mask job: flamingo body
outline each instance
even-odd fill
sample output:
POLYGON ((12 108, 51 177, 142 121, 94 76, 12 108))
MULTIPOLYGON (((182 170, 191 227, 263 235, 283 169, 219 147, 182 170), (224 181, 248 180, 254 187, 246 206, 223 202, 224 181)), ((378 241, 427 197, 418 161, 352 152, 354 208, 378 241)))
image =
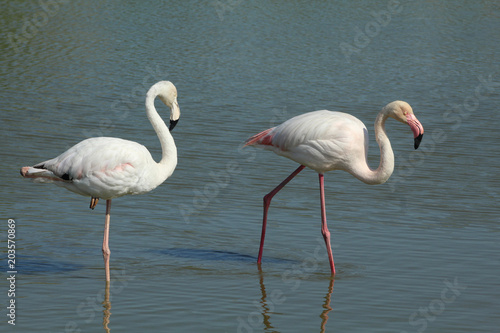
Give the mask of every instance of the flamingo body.
MULTIPOLYGON (((87 139, 75 145, 57 157, 37 164, 32 167, 26 167, 21 170, 24 177, 31 178, 38 182, 52 182, 80 195, 101 198, 105 200, 133 194, 142 194, 150 191, 165 181, 172 174, 163 171, 161 167, 155 162, 147 148, 139 143, 118 138, 106 137, 96 137, 87 139)), ((176 159, 176 155, 171 157, 176 159)))
POLYGON ((334 170, 350 171, 353 161, 365 161, 368 148, 368 133, 364 124, 357 118, 347 113, 323 110, 306 113, 292 118, 280 125, 259 133, 247 140, 246 145, 253 145, 276 153, 321 173, 334 170))

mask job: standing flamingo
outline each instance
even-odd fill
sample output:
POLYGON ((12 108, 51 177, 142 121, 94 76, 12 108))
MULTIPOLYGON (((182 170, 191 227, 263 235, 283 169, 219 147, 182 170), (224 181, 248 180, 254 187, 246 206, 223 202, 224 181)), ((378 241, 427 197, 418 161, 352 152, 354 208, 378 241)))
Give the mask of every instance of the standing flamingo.
POLYGON ((358 118, 346 113, 323 110, 311 112, 294 117, 280 125, 266 130, 251 137, 245 142, 245 146, 256 146, 269 150, 297 162, 301 165, 280 184, 263 198, 264 206, 262 232, 257 264, 261 263, 267 220, 267 214, 272 198, 292 179, 307 166, 319 173, 320 198, 322 225, 322 234, 326 245, 332 276, 336 274, 330 242, 330 233, 327 227, 324 190, 324 171, 343 170, 348 172, 366 184, 381 184, 387 181, 394 169, 394 155, 385 130, 385 121, 390 117, 409 125, 414 135, 414 148, 417 149, 421 141, 424 131, 423 127, 414 115, 411 107, 408 103, 401 101, 395 101, 386 105, 377 116, 375 123, 375 132, 376 140, 380 147, 381 161, 376 171, 370 168, 367 161, 368 143, 368 133, 364 124, 358 118))
POLYGON ((174 140, 170 132, 176 125, 180 116, 176 87, 170 81, 160 81, 152 86, 147 93, 145 103, 147 116, 158 136, 162 149, 162 160, 157 164, 145 146, 135 142, 118 138, 104 137, 89 138, 77 144, 57 157, 37 164, 31 167, 24 167, 20 170, 22 177, 31 178, 38 182, 52 182, 71 191, 91 198, 90 208, 94 209, 100 197, 106 200, 106 213, 104 234, 102 250, 105 266, 106 281, 110 281, 109 261, 110 251, 108 243, 109 239, 109 231, 111 199, 131 194, 142 194, 152 190, 161 184, 172 175, 177 163, 177 151, 174 140), (157 96, 164 104, 171 108, 169 129, 156 110, 153 102, 157 96))

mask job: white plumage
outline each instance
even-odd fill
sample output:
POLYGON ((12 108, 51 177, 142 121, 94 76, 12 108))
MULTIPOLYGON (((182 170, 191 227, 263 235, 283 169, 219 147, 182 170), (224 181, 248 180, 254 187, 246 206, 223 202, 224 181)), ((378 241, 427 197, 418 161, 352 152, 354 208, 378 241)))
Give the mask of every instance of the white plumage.
POLYGON ((377 169, 370 168, 367 161, 368 143, 368 132, 364 124, 358 119, 347 113, 323 110, 311 112, 297 116, 286 121, 280 125, 261 132, 249 138, 245 145, 255 146, 266 149, 293 160, 301 164, 298 168, 272 191, 264 197, 264 210, 261 240, 257 263, 261 263, 267 220, 267 213, 272 198, 292 179, 307 166, 319 173, 322 226, 322 232, 327 249, 332 275, 336 273, 330 243, 330 233, 327 228, 324 189, 324 172, 335 170, 347 171, 360 180, 368 184, 383 184, 391 175, 394 168, 394 157, 390 142, 385 131, 385 121, 390 117, 409 125, 414 135, 414 148, 418 148, 424 132, 423 127, 414 115, 412 109, 408 103, 401 101, 396 101, 386 105, 378 115, 375 124, 375 136, 380 148, 381 161, 377 169))
MULTIPOLYGON (((28 169, 25 173, 24 177, 36 177, 33 181, 44 182, 52 182, 69 190, 82 195, 105 199, 110 199, 129 194, 140 194, 148 192, 155 188, 170 176, 153 159, 146 147, 135 142, 118 138, 106 137, 96 137, 87 139, 75 145, 57 157, 40 163, 28 169)), ((175 155, 170 157, 175 159, 175 155)))
POLYGON ((109 282, 109 252, 108 240, 111 199, 130 194, 142 194, 150 191, 165 181, 173 172, 177 163, 177 150, 172 136, 170 132, 175 126, 180 116, 180 111, 177 100, 177 91, 174 85, 168 81, 160 81, 151 87, 146 96, 146 114, 157 134, 162 147, 162 158, 160 162, 155 162, 147 148, 138 143, 118 138, 106 137, 89 138, 75 145, 57 157, 28 167, 21 168, 21 175, 26 178, 31 178, 37 182, 52 182, 74 192, 91 198, 90 208, 94 208, 100 198, 107 200, 106 211, 105 233, 103 243, 103 252, 106 269, 106 278, 109 282), (157 96, 171 109, 170 116, 170 128, 167 127, 155 108, 154 101, 157 96))
POLYGON ((366 127, 360 120, 349 114, 335 111, 320 110, 303 114, 290 119, 276 127, 269 129, 264 140, 264 145, 257 141, 253 144, 262 148, 273 151, 277 154, 291 159, 320 173, 333 170, 349 170, 348 161, 353 158, 365 160, 368 147, 368 137, 366 127), (267 142, 270 138, 273 142, 267 142))

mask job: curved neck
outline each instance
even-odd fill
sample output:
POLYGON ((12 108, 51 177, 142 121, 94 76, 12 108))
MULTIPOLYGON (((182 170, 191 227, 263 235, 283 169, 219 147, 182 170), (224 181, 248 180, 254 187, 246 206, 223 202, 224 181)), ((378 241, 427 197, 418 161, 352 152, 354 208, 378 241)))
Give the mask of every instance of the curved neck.
POLYGON ((393 151, 385 130, 385 123, 388 117, 386 110, 382 110, 378 115, 375 122, 375 136, 380 148, 380 162, 378 167, 375 171, 369 167, 367 160, 366 161, 366 170, 355 175, 356 177, 367 184, 382 184, 386 182, 392 174, 394 169, 394 156, 393 151))
POLYGON ((162 148, 162 158, 158 165, 160 168, 160 173, 162 177, 168 178, 173 172, 177 163, 177 151, 174 140, 168 128, 156 110, 154 105, 154 101, 158 94, 156 91, 149 91, 146 96, 146 114, 158 137, 162 148))

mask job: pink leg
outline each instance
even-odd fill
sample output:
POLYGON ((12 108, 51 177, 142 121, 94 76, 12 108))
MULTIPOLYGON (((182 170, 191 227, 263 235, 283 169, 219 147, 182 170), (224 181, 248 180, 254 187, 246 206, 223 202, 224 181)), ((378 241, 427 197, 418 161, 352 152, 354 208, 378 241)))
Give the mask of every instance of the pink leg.
POLYGON ((105 222, 104 235, 102 249, 103 256, 104 260, 105 268, 106 281, 110 282, 110 275, 109 260, 110 256, 109 241, 109 231, 110 217, 111 199, 107 200, 106 201, 106 215, 105 222))
POLYGON ((296 170, 274 189, 263 198, 264 206, 263 221, 260 246, 259 252, 258 259, 257 263, 260 264, 261 262, 264 242, 267 222, 267 215, 270 204, 273 197, 290 181, 301 171, 306 167, 301 164, 296 170))
POLYGON ((325 202, 324 187, 324 174, 319 174, 320 193, 321 209, 322 227, 321 231, 325 242, 330 264, 332 277, 335 275, 335 269, 332 252, 330 241, 330 233, 327 227, 326 212, 325 202))

